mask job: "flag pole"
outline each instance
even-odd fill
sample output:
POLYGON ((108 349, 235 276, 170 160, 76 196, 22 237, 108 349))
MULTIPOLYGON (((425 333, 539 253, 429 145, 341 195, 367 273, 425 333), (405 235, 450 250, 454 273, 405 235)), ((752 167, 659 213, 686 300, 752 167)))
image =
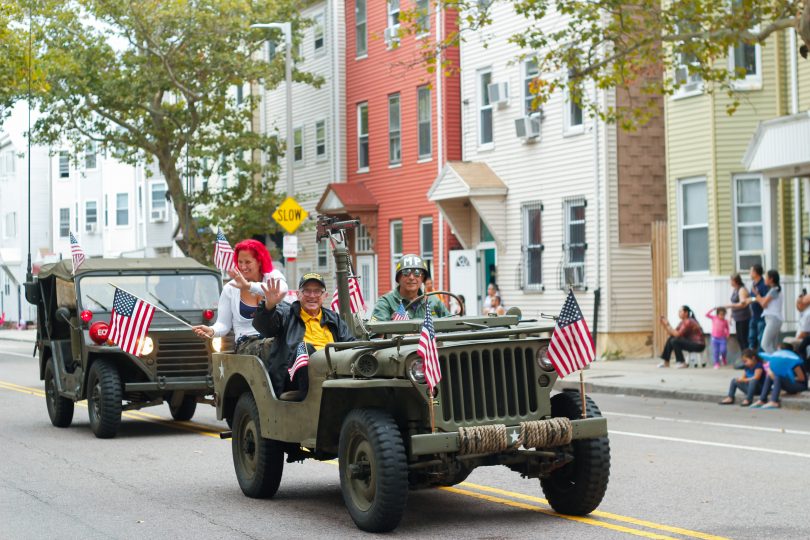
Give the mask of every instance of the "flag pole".
POLYGON ((580 370, 579 374, 580 378, 580 387, 582 406, 582 418, 587 418, 586 405, 586 398, 585 391, 584 376, 583 374, 584 370, 580 370))
POLYGON ((117 289, 119 289, 143 302, 147 303, 151 305, 156 309, 164 313, 179 322, 185 326, 193 329, 193 325, 175 316, 159 306, 155 305, 150 302, 147 302, 136 295, 110 282, 107 283, 117 289))
POLYGON ((436 433, 435 422, 435 418, 434 401, 433 390, 432 387, 429 391, 429 407, 430 415, 431 433, 436 433))

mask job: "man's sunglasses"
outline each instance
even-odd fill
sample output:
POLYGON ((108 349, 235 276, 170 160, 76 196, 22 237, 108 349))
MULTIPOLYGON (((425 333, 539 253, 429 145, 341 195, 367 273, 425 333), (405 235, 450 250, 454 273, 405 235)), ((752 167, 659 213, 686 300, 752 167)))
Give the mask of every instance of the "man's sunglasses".
POLYGON ((424 271, 421 269, 413 269, 409 268, 407 269, 403 269, 401 273, 405 276, 409 276, 413 274, 416 277, 421 277, 424 275, 424 271))

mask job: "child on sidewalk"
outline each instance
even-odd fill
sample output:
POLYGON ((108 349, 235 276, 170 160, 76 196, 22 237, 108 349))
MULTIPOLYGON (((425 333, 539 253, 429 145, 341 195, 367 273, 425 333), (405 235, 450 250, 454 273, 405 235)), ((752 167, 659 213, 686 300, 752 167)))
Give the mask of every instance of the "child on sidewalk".
POLYGON ((723 365, 727 365, 727 339, 730 334, 730 329, 728 320, 726 320, 726 309, 723 307, 717 307, 714 315, 710 309, 705 316, 712 321, 711 339, 711 343, 713 354, 714 369, 719 369, 721 360, 723 365))
POLYGON ((761 391, 766 376, 764 366, 762 361, 753 349, 746 349, 742 351, 742 359, 744 363, 744 374, 731 380, 728 395, 718 404, 725 405, 729 405, 735 403, 735 394, 738 389, 746 395, 745 399, 742 401, 741 406, 749 406, 753 403, 754 394, 758 395, 761 391))

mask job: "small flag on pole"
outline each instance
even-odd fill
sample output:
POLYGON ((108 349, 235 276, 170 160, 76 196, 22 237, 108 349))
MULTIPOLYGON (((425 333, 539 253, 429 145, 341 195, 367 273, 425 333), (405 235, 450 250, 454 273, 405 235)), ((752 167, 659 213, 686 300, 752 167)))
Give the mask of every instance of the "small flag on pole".
POLYGON ((424 361, 424 369, 426 381, 432 394, 433 390, 438 384, 442 377, 437 347, 433 322, 429 306, 426 310, 425 316, 417 349, 417 353, 424 361))
POLYGON ((226 272, 236 266, 234 258, 234 251, 224 235, 220 229, 217 230, 216 240, 214 254, 214 261, 216 268, 226 272))
POLYGON ((294 362, 292 366, 288 370, 291 382, 293 380, 294 376, 298 369, 304 367, 308 366, 309 355, 307 349, 305 342, 301 342, 298 347, 296 351, 296 357, 294 362))
MULTIPOLYGON (((349 290, 350 308, 352 313, 357 313, 360 311, 365 309, 365 305, 359 285, 358 278, 356 277, 352 277, 348 279, 349 290)), ((331 303, 331 309, 338 312, 339 308, 338 290, 336 289, 334 293, 332 302, 331 303)))
POLYGON ((75 273, 81 265, 86 259, 85 253, 72 232, 69 232, 70 244, 72 258, 73 268, 73 273, 75 276, 75 273))
POLYGON ((409 320, 410 318, 409 314, 406 311, 404 306, 401 301, 398 308, 394 313, 391 320, 398 321, 405 320, 409 320))
POLYGON ((113 303, 110 328, 108 336, 109 340, 115 343, 123 350, 135 356, 139 356, 143 348, 144 339, 149 329, 155 310, 155 306, 132 295, 116 287, 113 303))
POLYGON ((592 338, 584 318, 572 291, 570 291, 561 311, 549 345, 548 356, 561 378, 575 371, 583 369, 594 359, 595 353, 592 338))

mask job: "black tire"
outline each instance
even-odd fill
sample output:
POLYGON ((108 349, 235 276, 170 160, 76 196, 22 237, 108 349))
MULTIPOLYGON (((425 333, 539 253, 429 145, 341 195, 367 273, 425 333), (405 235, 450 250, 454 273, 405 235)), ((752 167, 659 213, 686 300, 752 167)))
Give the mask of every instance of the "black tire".
POLYGON ((54 426, 63 428, 71 425, 74 412, 74 402, 70 399, 59 396, 57 389, 53 367, 53 360, 49 359, 46 364, 44 375, 44 380, 47 410, 51 421, 54 426))
POLYGON ((351 411, 343 421, 339 442, 339 466, 341 490, 346 507, 358 528, 370 532, 387 532, 397 527, 404 513, 408 492, 408 469, 405 448, 399 428, 389 413, 376 409, 360 409, 351 411))
MULTIPOLYGON (((572 444, 574 461, 554 471, 547 477, 541 479, 541 485, 545 495, 553 509, 561 514, 576 515, 586 515, 596 509, 602 501, 608 485, 610 465, 610 452, 608 436, 591 439, 574 440, 572 444)), ((582 413, 581 396, 578 392, 566 391, 551 397, 552 416, 579 419, 582 413)), ((599 407, 586 395, 586 417, 602 417, 599 407)))
POLYGON ((252 498, 270 498, 274 496, 279 487, 282 476, 284 463, 283 445, 277 441, 261 437, 260 418, 255 400, 251 392, 245 392, 240 397, 234 410, 232 442, 232 452, 235 471, 239 485, 245 495, 252 498))
POLYGON ((185 395, 179 405, 174 407, 169 404, 170 412, 174 420, 179 421, 188 421, 193 417, 197 406, 196 396, 192 395, 185 395))
POLYGON ((107 360, 101 359, 95 361, 90 369, 88 380, 88 388, 87 395, 90 424, 91 429, 97 438, 112 438, 116 436, 121 423, 122 409, 122 386, 120 376, 115 365, 107 360))

